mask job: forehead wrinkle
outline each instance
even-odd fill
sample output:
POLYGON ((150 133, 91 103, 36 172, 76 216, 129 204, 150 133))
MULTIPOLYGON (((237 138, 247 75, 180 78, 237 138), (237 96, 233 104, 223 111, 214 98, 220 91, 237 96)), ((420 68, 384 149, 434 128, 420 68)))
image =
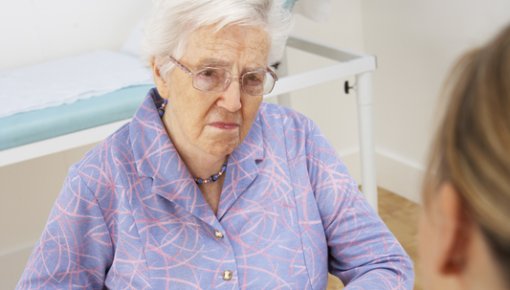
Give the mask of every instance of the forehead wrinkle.
POLYGON ((243 49, 238 49, 234 47, 230 47, 221 45, 217 45, 216 47, 212 48, 202 47, 201 49, 207 52, 205 57, 197 59, 196 66, 208 66, 229 67, 238 61, 245 64, 249 65, 249 68, 256 68, 265 67, 265 63, 266 59, 264 57, 260 57, 264 54, 259 49, 254 46, 243 49))
POLYGON ((194 61, 190 59, 195 65, 206 65, 231 66, 235 63, 246 65, 257 68, 266 66, 268 49, 269 49, 268 37, 263 30, 255 30, 252 28, 226 28, 229 30, 221 30, 215 33, 210 33, 210 29, 202 28, 193 33, 188 44, 188 49, 194 57, 194 61))
POLYGON ((223 39, 219 38, 221 39, 212 40, 208 43, 204 45, 204 49, 208 50, 217 54, 225 54, 232 53, 238 55, 243 52, 247 49, 251 49, 255 50, 254 48, 250 48, 243 39, 242 43, 241 41, 227 39, 223 39))

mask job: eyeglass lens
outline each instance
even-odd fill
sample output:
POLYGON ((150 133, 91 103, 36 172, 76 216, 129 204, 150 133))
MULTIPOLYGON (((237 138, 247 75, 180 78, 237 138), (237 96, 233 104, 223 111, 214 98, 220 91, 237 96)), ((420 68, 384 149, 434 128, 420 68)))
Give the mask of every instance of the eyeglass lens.
MULTIPOLYGON (((231 82, 231 74, 223 68, 205 68, 195 73, 193 79, 193 85, 196 89, 204 91, 221 92, 227 89, 231 82)), ((255 96, 269 93, 274 88, 275 80, 271 74, 263 69, 254 71, 245 73, 241 77, 240 81, 241 89, 247 94, 255 96)))

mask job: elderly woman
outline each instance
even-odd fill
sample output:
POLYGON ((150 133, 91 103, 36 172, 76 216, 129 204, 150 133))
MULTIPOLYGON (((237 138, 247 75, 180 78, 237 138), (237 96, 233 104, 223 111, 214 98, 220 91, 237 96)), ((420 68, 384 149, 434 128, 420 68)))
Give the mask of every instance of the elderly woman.
POLYGON ((261 103, 263 95, 271 91, 278 77, 267 66, 280 55, 289 29, 289 16, 280 1, 262 0, 155 0, 154 12, 146 27, 146 47, 157 88, 151 90, 131 121, 91 151, 77 164, 73 166, 53 209, 46 228, 29 261, 17 288, 145 289, 325 289, 329 271, 353 289, 411 289, 413 277, 411 263, 399 244, 367 203, 341 161, 313 123, 301 115, 278 106, 261 103))

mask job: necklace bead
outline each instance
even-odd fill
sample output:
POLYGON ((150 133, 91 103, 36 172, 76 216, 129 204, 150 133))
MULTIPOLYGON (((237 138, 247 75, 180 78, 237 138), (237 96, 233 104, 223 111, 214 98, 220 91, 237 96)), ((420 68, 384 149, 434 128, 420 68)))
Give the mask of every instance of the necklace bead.
POLYGON ((209 183, 217 181, 225 172, 227 167, 227 162, 225 162, 222 166, 219 172, 210 176, 209 178, 205 179, 198 177, 194 177, 194 179, 197 185, 200 185, 209 183))

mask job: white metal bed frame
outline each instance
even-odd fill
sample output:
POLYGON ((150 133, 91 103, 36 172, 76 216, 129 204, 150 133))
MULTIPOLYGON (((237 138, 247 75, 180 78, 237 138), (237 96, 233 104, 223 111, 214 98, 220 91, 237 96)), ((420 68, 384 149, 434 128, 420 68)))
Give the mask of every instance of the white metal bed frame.
MULTIPOLYGON (((305 72, 280 78, 273 92, 265 97, 277 97, 300 89, 334 80, 343 79, 356 75, 357 102, 359 125, 362 185, 362 189, 373 208, 377 210, 377 192, 374 153, 372 109, 372 73, 376 68, 376 60, 374 56, 356 53, 338 49, 330 46, 313 42, 296 37, 290 37, 287 46, 334 60, 336 64, 305 72)), ((125 120, 108 124, 21 146, 0 151, 0 167, 6 166, 35 158, 101 141, 129 120, 125 120)), ((285 102, 285 97, 280 97, 279 102, 285 102)))

